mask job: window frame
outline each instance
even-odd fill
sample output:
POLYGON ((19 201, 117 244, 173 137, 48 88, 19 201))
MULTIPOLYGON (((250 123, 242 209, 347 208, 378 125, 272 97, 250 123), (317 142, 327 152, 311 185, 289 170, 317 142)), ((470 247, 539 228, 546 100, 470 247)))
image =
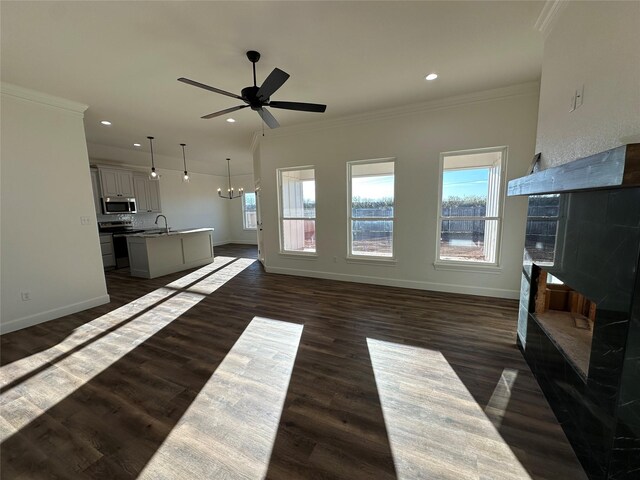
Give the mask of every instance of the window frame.
POLYGON ((314 165, 307 165, 303 166, 285 167, 276 169, 277 185, 278 215, 279 245, 279 254, 285 256, 313 257, 312 258, 318 257, 318 251, 317 238, 314 252, 307 251, 285 250, 284 231, 283 225, 285 220, 314 220, 317 230, 317 188, 316 191, 316 214, 313 218, 301 217, 284 217, 284 207, 282 195, 282 173, 290 171, 313 170, 314 175, 313 180, 316 185, 316 169, 314 165))
POLYGON ((385 158, 369 159, 348 161, 346 166, 347 186, 347 254, 346 258, 347 262, 358 263, 387 264, 396 264, 396 215, 397 169, 397 157, 387 157, 385 158), (354 218, 352 215, 352 166, 359 165, 382 163, 388 163, 390 162, 394 163, 394 177, 393 182, 394 198, 393 217, 365 217, 367 218, 356 217, 355 219, 359 221, 392 221, 393 225, 391 240, 392 242, 391 247, 392 251, 391 256, 372 255, 360 254, 353 254, 352 247, 353 234, 352 229, 354 218))
POLYGON ((256 202, 256 225, 253 227, 248 227, 246 223, 246 204, 245 199, 247 194, 252 194, 257 197, 256 193, 254 192, 245 192, 243 196, 242 197, 242 212, 243 230, 250 231, 256 231, 257 229, 258 224, 257 211, 257 199, 256 202))
MULTIPOLYGON (((490 273, 498 273, 502 270, 501 265, 501 252, 504 216, 505 191, 507 171, 508 146, 503 146, 492 147, 464 150, 441 152, 439 159, 438 192, 436 218, 436 235, 434 268, 440 270, 465 271, 476 271, 490 273), (445 158, 451 157, 501 152, 500 167, 500 177, 498 183, 498 216, 468 217, 454 217, 461 220, 497 220, 497 227, 495 253, 495 262, 490 262, 463 260, 440 259, 440 247, 442 224, 442 205, 443 179, 445 158)), ((484 167, 463 167, 447 169, 451 171, 456 170, 472 169, 484 167)), ((485 166, 491 168, 491 164, 485 166)))

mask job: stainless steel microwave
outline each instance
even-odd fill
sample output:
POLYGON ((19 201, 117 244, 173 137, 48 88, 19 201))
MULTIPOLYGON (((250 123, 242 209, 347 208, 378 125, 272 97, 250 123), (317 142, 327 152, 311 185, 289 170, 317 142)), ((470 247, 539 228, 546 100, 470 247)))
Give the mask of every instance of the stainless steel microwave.
POLYGON ((118 214, 137 213, 136 202, 135 198, 113 197, 102 197, 102 209, 104 214, 118 214))

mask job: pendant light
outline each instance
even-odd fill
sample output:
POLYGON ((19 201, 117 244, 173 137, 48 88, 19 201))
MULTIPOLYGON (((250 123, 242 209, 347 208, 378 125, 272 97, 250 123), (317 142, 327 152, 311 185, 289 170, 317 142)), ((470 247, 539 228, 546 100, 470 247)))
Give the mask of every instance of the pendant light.
POLYGON ((182 143, 181 144, 183 156, 184 174, 182 180, 184 183, 188 183, 190 179, 189 175, 188 174, 186 165, 185 148, 186 144, 182 143))
POLYGON ((150 143, 151 161, 152 167, 149 175, 149 179, 152 180, 159 180, 159 175, 156 171, 155 168, 153 152, 153 141, 154 137, 150 136, 146 137, 148 138, 150 143))
POLYGON ((228 186, 227 195, 222 195, 222 189, 218 187, 218 195, 222 198, 229 199, 229 200, 241 197, 244 193, 244 188, 240 187, 237 193, 234 193, 234 189, 231 185, 230 166, 230 158, 227 158, 228 166, 228 186))

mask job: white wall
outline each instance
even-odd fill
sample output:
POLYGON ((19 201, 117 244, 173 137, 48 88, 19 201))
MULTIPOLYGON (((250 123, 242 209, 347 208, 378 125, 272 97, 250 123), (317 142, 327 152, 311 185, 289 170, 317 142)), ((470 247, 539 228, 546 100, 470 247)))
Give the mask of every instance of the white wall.
POLYGON ((167 218, 170 227, 177 229, 204 227, 214 227, 214 244, 227 243, 230 237, 229 218, 228 207, 224 200, 219 198, 217 194, 217 189, 226 183, 226 178, 206 174, 190 173, 190 183, 182 183, 182 172, 159 169, 160 175, 160 189, 162 212, 167 218))
POLYGON ((545 42, 543 61, 536 151, 542 152, 542 167, 548 167, 558 165, 628 143, 640 142, 640 2, 568 2, 554 22, 545 42), (570 99, 574 91, 584 85, 583 105, 573 112, 569 112, 570 99))
POLYGON ((433 265, 436 249, 436 226, 439 152, 508 145, 507 179, 523 176, 534 153, 538 98, 538 84, 528 84, 434 102, 417 107, 308 126, 267 132, 267 136, 257 138, 254 176, 261 179, 264 249, 267 271, 408 287, 514 298, 518 298, 526 212, 526 198, 506 198, 500 272, 484 273, 436 270, 433 265), (347 232, 346 161, 373 158, 396 157, 396 265, 372 265, 347 263, 347 232), (313 164, 316 169, 317 233, 318 259, 301 259, 279 254, 276 168, 313 164))
POLYGON ((3 84, 1 99, 1 232, 0 236, 1 264, 1 311, 0 328, 3 333, 35 324, 108 302, 98 237, 83 123, 83 113, 87 106, 9 85, 3 84), (22 301, 21 292, 29 292, 32 300, 22 301), (81 224, 81 217, 88 217, 88 224, 81 224))
MULTIPOLYGON (((242 199, 227 200, 228 204, 231 234, 230 235, 230 243, 257 244, 257 237, 256 230, 245 230, 243 224, 242 203, 242 199)), ((246 192, 253 192, 255 187, 253 175, 237 175, 232 177, 232 185, 235 188, 243 187, 246 192)))

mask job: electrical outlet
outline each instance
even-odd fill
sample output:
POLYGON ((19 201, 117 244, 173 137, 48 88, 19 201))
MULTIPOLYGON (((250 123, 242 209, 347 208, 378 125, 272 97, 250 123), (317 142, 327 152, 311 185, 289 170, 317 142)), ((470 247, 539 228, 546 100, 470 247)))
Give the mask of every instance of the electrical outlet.
POLYGON ((91 222, 90 217, 88 216, 82 216, 80 217, 81 225, 89 225, 91 222))
POLYGON ((337 256, 334 256, 333 258, 333 262, 336 263, 337 263, 337 256))
POLYGON ((22 294, 21 295, 22 301, 29 301, 31 300, 31 296, 29 291, 24 291, 20 293, 22 294))

